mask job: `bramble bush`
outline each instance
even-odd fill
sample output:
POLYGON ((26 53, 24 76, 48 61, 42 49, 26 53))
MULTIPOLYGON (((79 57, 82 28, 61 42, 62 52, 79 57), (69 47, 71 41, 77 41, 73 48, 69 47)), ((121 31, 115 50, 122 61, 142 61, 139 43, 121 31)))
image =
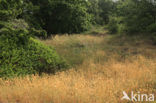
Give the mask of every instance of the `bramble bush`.
POLYGON ((9 78, 7 77, 23 76, 25 75, 39 73, 39 74, 44 73, 54 73, 59 70, 61 70, 67 67, 68 67, 64 59, 59 56, 58 55, 52 47, 49 47, 43 44, 38 40, 33 38, 33 34, 34 34, 27 24, 22 20, 11 20, 13 21, 9 21, 9 23, 0 23, 0 28, 1 26, 0 33, 0 77, 4 77, 9 78))

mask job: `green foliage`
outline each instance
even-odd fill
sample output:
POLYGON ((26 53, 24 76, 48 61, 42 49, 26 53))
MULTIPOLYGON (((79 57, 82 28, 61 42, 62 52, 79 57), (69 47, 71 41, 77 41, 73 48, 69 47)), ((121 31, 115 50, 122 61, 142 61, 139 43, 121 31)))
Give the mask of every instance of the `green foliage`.
MULTIPOLYGON (((5 21, 10 22, 10 20, 13 20, 17 18, 23 18, 27 21, 31 21, 29 23, 32 29, 32 31, 37 32, 33 34, 36 36, 41 37, 46 37, 47 34, 45 30, 43 30, 36 21, 35 19, 34 21, 33 12, 35 12, 35 10, 37 11, 30 2, 26 2, 26 0, 0 0, 0 25, 2 25, 6 23, 7 22, 5 21), (34 8, 33 10, 31 9, 34 8), (32 15, 27 15, 30 14, 32 15), (38 24, 38 26, 36 25, 38 24), (31 25, 32 24, 34 25, 31 25)), ((18 26, 17 24, 16 26, 18 26)), ((21 26, 20 24, 19 26, 21 26)), ((1 26, 0 27, 1 29, 1 26)))
POLYGON ((115 7, 114 2, 111 0, 99 0, 99 7, 101 11, 100 13, 100 17, 101 17, 103 21, 100 21, 104 24, 108 24, 109 20, 109 15, 110 17, 111 13, 115 7))
POLYGON ((35 36, 45 38, 47 37, 47 32, 44 30, 43 29, 41 26, 41 25, 40 21, 35 17, 38 17, 37 13, 38 15, 40 8, 39 6, 34 6, 32 3, 32 2, 25 0, 24 1, 24 3, 22 9, 22 13, 17 17, 19 17, 25 20, 29 25, 32 29, 31 30, 34 34, 35 36))
POLYGON ((33 34, 26 23, 22 20, 15 20, 5 24, 0 30, 0 77, 9 77, 20 76, 30 74, 40 73, 38 74, 45 73, 54 73, 57 71, 67 67, 68 66, 64 60, 60 57, 57 54, 53 48, 46 46, 37 40, 33 39, 32 36, 33 34))
POLYGON ((117 18, 111 17, 108 25, 108 29, 111 34, 117 33, 118 31, 118 21, 115 19, 117 18))
POLYGON ((88 29, 90 25, 91 20, 91 16, 90 15, 87 11, 87 5, 88 5, 86 1, 84 0, 48 0, 34 2, 36 1, 32 0, 31 0, 33 4, 34 5, 39 7, 39 11, 38 12, 34 12, 34 16, 36 20, 40 25, 43 29, 47 31, 49 35, 59 33, 79 33, 88 29))
POLYGON ((148 31, 150 33, 156 32, 156 23, 154 23, 146 27, 146 31, 148 31))
POLYGON ((103 22, 101 17, 100 16, 101 9, 99 7, 99 0, 88 0, 89 3, 88 8, 88 13, 91 14, 93 21, 92 19, 92 24, 101 24, 101 20, 103 22))
POLYGON ((152 40, 156 46, 156 32, 152 34, 152 40))
POLYGON ((108 24, 109 20, 110 13, 112 12, 115 6, 114 5, 113 1, 111 0, 88 0, 88 1, 90 5, 88 7, 88 11, 93 17, 93 22, 94 20, 93 24, 96 24, 94 23, 102 25, 107 24, 108 24))
POLYGON ((118 18, 122 17, 122 24, 125 26, 123 31, 124 31, 131 34, 134 33, 139 33, 154 32, 156 31, 155 26, 156 18, 155 20, 156 16, 156 7, 155 3, 150 0, 128 0, 122 1, 124 0, 119 0, 117 3, 117 8, 118 12, 116 12, 118 18))
POLYGON ((154 37, 153 35, 153 40, 156 45, 156 34, 154 37))
POLYGON ((21 9, 23 2, 23 0, 0 0, 0 21, 6 21, 11 19, 15 19, 18 15, 22 13, 22 9, 21 9))

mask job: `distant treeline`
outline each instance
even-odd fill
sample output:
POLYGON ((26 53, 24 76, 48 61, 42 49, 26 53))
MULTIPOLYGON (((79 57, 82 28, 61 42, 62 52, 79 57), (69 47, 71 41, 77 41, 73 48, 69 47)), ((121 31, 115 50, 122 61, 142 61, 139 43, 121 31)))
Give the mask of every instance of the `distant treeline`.
POLYGON ((48 35, 54 34, 58 34, 69 33, 69 34, 76 33, 80 33, 84 31, 88 30, 91 25, 107 25, 111 33, 123 32, 132 33, 151 33, 156 32, 156 4, 155 0, 115 0, 117 1, 111 0, 1 0, 0 3, 0 21, 3 21, 11 19, 24 19, 33 29, 44 31, 39 35, 37 36, 43 36, 43 34, 47 32, 48 35))

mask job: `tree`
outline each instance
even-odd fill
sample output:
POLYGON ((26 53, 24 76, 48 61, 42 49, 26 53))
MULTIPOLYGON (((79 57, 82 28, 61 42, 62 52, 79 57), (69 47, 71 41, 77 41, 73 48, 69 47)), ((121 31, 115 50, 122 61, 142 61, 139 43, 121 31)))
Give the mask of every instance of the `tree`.
POLYGON ((87 11, 87 5, 88 5, 86 1, 84 0, 60 0, 62 1, 54 0, 41 0, 36 3, 34 0, 31 0, 34 6, 39 6, 39 12, 34 15, 37 19, 42 28, 46 30, 47 31, 49 35, 59 33, 79 33, 88 29, 91 21, 91 17, 89 13, 87 11))
POLYGON ((104 24, 108 24, 109 20, 109 15, 110 17, 111 13, 113 10, 115 6, 113 1, 111 0, 88 0, 88 1, 90 4, 91 5, 87 8, 89 8, 88 12, 93 15, 93 16, 95 23, 102 25, 104 24))
POLYGON ((99 6, 101 10, 100 16, 102 19, 104 24, 108 24, 109 20, 109 16, 110 16, 112 11, 114 8, 114 2, 111 0, 99 0, 99 6))
POLYGON ((124 0, 126 1, 120 0, 118 3, 118 16, 122 17, 122 24, 126 25, 125 26, 124 32, 125 31, 129 33, 148 32, 156 32, 156 6, 154 2, 151 2, 154 0, 124 0))
POLYGON ((101 16, 100 17, 101 10, 99 6, 99 0, 88 0, 89 3, 88 8, 88 13, 92 15, 92 20, 93 18, 92 22, 93 20, 92 24, 101 24, 103 22, 101 16))
POLYGON ((18 15, 22 13, 22 11, 21 7, 23 3, 23 1, 21 0, 0 0, 0 21, 7 21, 11 19, 15 19, 18 15))

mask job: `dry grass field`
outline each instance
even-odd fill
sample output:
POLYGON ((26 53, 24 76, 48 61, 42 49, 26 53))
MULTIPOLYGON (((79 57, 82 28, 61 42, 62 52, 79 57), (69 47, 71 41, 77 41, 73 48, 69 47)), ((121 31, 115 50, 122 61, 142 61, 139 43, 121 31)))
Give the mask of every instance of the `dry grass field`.
POLYGON ((131 103, 125 100, 121 102, 121 97, 123 96, 122 91, 126 91, 128 94, 132 91, 139 91, 142 93, 155 93, 156 96, 156 46, 152 45, 151 40, 145 40, 140 37, 133 37, 129 38, 122 36, 121 38, 120 36, 104 35, 101 34, 96 36, 92 35, 70 35, 56 36, 51 39, 46 40, 42 40, 42 42, 48 45, 53 46, 60 55, 66 59, 71 66, 68 70, 56 73, 55 75, 44 75, 40 77, 38 76, 30 76, 22 78, 17 78, 6 80, 0 80, 0 103, 131 103))

